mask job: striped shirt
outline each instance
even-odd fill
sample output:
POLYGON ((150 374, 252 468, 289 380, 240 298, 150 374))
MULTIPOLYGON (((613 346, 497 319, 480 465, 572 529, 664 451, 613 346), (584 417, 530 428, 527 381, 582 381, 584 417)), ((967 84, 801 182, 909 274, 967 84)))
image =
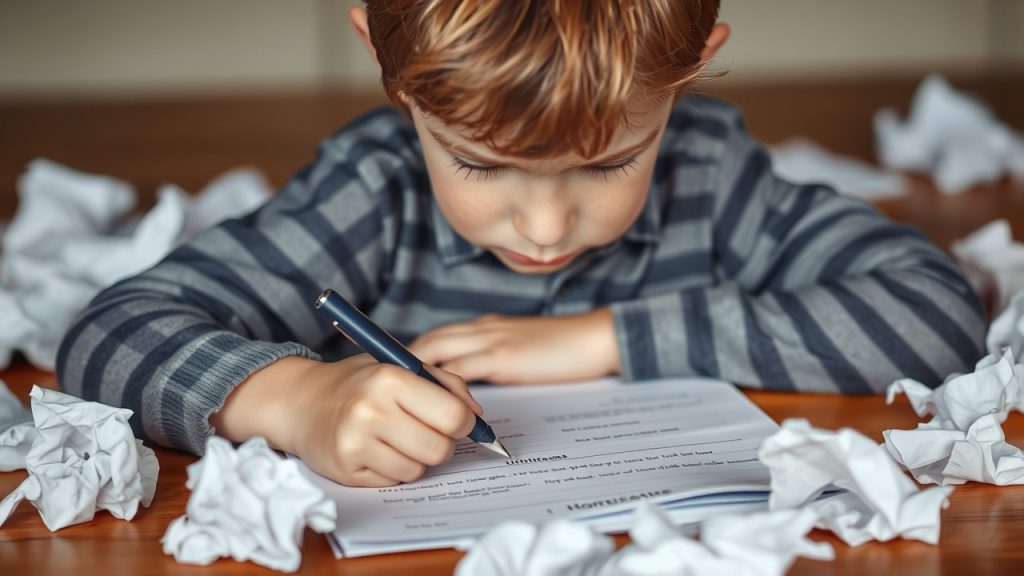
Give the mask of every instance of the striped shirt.
POLYGON ((256 371, 282 357, 336 358, 353 352, 311 306, 323 287, 335 288, 405 342, 434 327, 491 313, 514 315, 564 315, 611 307, 624 380, 693 375, 715 376, 747 387, 820 392, 873 393, 904 375, 935 386, 950 372, 969 369, 981 355, 985 327, 981 305, 953 262, 914 230, 891 222, 867 204, 820 185, 792 185, 773 176, 767 152, 744 132, 739 112, 724 103, 701 97, 686 97, 674 109, 664 135, 645 207, 627 232, 612 244, 586 252, 564 269, 548 275, 520 275, 504 267, 492 254, 467 242, 452 229, 434 203, 419 142, 412 126, 392 109, 372 111, 321 144, 317 158, 256 213, 221 224, 175 250, 152 269, 114 285, 97 296, 65 336, 56 363, 62 388, 84 398, 132 409, 135 432, 157 443, 202 453, 211 430, 208 421, 234 387, 256 371))

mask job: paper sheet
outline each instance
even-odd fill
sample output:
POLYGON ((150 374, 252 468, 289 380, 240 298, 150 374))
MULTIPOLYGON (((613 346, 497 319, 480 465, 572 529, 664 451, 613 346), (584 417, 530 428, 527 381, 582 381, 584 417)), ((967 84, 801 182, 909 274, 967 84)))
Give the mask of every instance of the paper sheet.
POLYGON ((824 183, 831 186, 842 193, 867 199, 878 199, 895 197, 905 195, 909 189, 909 184, 906 178, 899 174, 876 168, 855 158, 837 155, 811 141, 799 137, 768 148, 772 158, 772 169, 775 174, 787 181, 798 184, 824 183))
POLYGON ((973 481, 1002 485, 1024 483, 1024 452, 1006 442, 1000 424, 1006 420, 1009 412, 1022 410, 1021 378, 1024 374, 1024 366, 1014 363, 1013 353, 1008 348, 1000 355, 989 355, 979 361, 973 373, 952 376, 934 391, 913 380, 905 379, 889 385, 888 402, 892 402, 897 393, 904 392, 918 415, 934 414, 932 419, 913 430, 888 430, 884 432, 886 447, 894 459, 910 471, 919 482, 952 485, 973 481))
POLYGON ((188 467, 187 487, 193 491, 186 506, 186 515, 175 519, 169 526, 162 541, 164 552, 182 563, 206 565, 221 557, 231 557, 238 561, 249 560, 279 571, 292 572, 300 567, 303 530, 308 525, 319 533, 334 529, 337 512, 334 503, 328 499, 299 472, 295 461, 285 459, 270 449, 263 438, 252 438, 235 450, 227 440, 219 437, 210 437, 204 457, 188 467))
POLYGON ((107 510, 117 518, 129 520, 135 516, 139 505, 148 506, 154 494, 158 473, 158 464, 154 452, 135 439, 128 421, 133 411, 85 401, 60 392, 33 387, 31 392, 33 421, 36 432, 25 460, 29 476, 0 503, 0 526, 4 523, 22 500, 28 500, 38 509, 47 528, 54 531, 67 526, 92 520, 96 511, 107 510))
POLYGON ((172 184, 160 188, 158 205, 136 222, 129 214, 136 200, 133 188, 117 179, 80 173, 47 160, 34 160, 19 181, 19 207, 16 216, 4 232, 0 257, 0 369, 8 365, 13 351, 21 350, 32 364, 44 370, 52 370, 59 341, 74 318, 102 288, 153 265, 179 242, 214 222, 252 210, 270 196, 269 187, 260 175, 247 169, 231 172, 209 184, 194 200, 172 184))
POLYGON ((587 383, 507 388, 494 386, 474 388, 474 395, 487 409, 487 419, 515 459, 502 460, 466 441, 458 443, 452 460, 429 470, 419 481, 390 488, 373 489, 344 487, 311 473, 311 477, 339 505, 339 526, 333 537, 337 552, 352 556, 402 550, 443 547, 486 532, 498 518, 540 523, 559 517, 581 518, 599 530, 622 530, 628 527, 628 511, 643 499, 662 503, 676 522, 693 521, 724 510, 764 509, 768 479, 767 471, 755 456, 762 440, 777 429, 775 423, 728 383, 701 378, 625 384, 610 380, 587 383))
POLYGON ((817 526, 832 531, 852 547, 872 540, 886 541, 899 537, 937 544, 939 536, 940 510, 946 507, 952 488, 938 487, 920 491, 876 442, 854 430, 846 428, 834 432, 814 428, 804 419, 791 419, 783 422, 781 430, 766 441, 759 454, 760 459, 772 471, 770 505, 772 510, 809 506, 818 515, 817 526), (847 491, 833 496, 816 500, 825 490, 833 487, 847 491))
POLYGON ((909 117, 903 122, 892 108, 879 111, 874 118, 878 155, 882 165, 901 170, 911 170, 930 173, 939 191, 956 194, 977 184, 995 181, 1007 175, 1024 176, 1024 139, 997 120, 984 105, 952 88, 944 78, 932 75, 926 78, 919 87, 912 101, 909 117))

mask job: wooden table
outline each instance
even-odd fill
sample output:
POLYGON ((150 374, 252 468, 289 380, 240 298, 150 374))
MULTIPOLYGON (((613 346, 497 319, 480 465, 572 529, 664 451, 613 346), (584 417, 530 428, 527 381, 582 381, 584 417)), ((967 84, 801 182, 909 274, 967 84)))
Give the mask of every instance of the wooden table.
MULTIPOLYGON (((156 447, 161 471, 152 508, 142 510, 131 523, 117 520, 104 511, 91 523, 69 527, 53 534, 46 529, 32 505, 23 503, 0 531, 0 574, 152 574, 273 573, 252 564, 221 560, 209 567, 180 566, 162 553, 160 540, 170 521, 183 513, 188 496, 185 469, 196 457, 156 447)), ((943 517, 940 546, 908 541, 873 543, 852 549, 825 532, 814 532, 812 538, 832 542, 838 555, 834 562, 798 560, 789 574, 956 574, 969 572, 974 576, 1021 573, 1024 567, 1024 488, 969 484, 957 488, 943 517)), ((1007 181, 977 188, 959 196, 940 196, 926 181, 917 180, 913 191, 906 197, 880 203, 880 207, 892 217, 918 227, 938 245, 948 249, 954 240, 999 216, 1009 219, 1018 239, 1024 236, 1024 184, 1007 181)), ((751 392, 747 395, 777 421, 792 417, 805 417, 815 426, 831 429, 850 426, 881 442, 883 429, 915 427, 919 420, 904 400, 887 407, 881 397, 851 397, 751 392)), ((335 561, 323 536, 307 531, 301 573, 358 575, 367 574, 450 574, 462 554, 453 550, 428 551, 335 561)), ((55 377, 21 362, 0 375, 17 395, 26 402, 32 384, 56 389, 55 377)), ((1012 414, 1004 426, 1008 442, 1024 447, 1024 415, 1012 414)), ((25 472, 0 473, 0 496, 8 493, 24 479, 25 472)), ((623 545, 627 537, 617 536, 617 542, 623 545)))
MULTIPOLYGON (((193 456, 156 447, 161 471, 152 507, 141 510, 132 522, 119 521, 103 511, 92 522, 68 527, 54 534, 47 530, 34 507, 24 502, 0 530, 0 571, 1 575, 80 574, 155 574, 274 573, 249 563, 221 560, 208 567, 181 566, 161 551, 160 539, 172 519, 184 513, 189 492, 185 486, 186 466, 196 460, 193 456)), ((941 541, 938 547, 910 540, 868 544, 852 549, 827 533, 815 531, 811 538, 833 543, 838 557, 833 563, 799 559, 789 574, 955 574, 969 572, 974 576, 1020 573, 1024 562, 1024 487, 997 487, 972 483, 955 489, 949 509, 942 513, 941 541)), ((881 442, 883 429, 915 427, 918 419, 904 399, 888 407, 880 396, 858 397, 751 392, 747 395, 777 421, 793 417, 805 417, 815 426, 826 428, 852 427, 881 442)), ((304 541, 301 573, 359 575, 450 574, 462 554, 451 549, 335 560, 323 536, 307 531, 304 541)), ((32 384, 56 388, 55 377, 22 362, 0 375, 17 396, 26 402, 32 384)), ((1024 446, 1024 415, 1012 414, 1004 426, 1008 442, 1024 446)), ((25 478, 24 471, 0 473, 0 494, 7 494, 25 478)), ((625 536, 616 537, 618 544, 626 542, 625 536)))

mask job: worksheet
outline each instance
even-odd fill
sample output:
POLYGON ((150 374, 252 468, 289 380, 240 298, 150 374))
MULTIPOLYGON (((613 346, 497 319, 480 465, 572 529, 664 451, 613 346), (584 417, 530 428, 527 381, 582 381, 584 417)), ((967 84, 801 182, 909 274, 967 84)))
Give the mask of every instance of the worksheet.
POLYGON ((777 424, 728 383, 712 379, 690 378, 625 383, 611 379, 582 383, 532 386, 477 386, 471 391, 486 411, 485 418, 513 457, 508 460, 467 440, 458 441, 454 455, 448 462, 430 469, 416 482, 385 488, 355 488, 339 485, 302 466, 304 472, 338 504, 338 528, 331 536, 333 549, 340 556, 356 556, 386 552, 450 546, 483 533, 504 520, 542 522, 561 517, 574 517, 604 531, 626 530, 631 524, 631 511, 644 499, 658 503, 678 522, 693 522, 710 514, 765 508, 769 486, 769 472, 756 458, 762 441, 777 430, 777 424))

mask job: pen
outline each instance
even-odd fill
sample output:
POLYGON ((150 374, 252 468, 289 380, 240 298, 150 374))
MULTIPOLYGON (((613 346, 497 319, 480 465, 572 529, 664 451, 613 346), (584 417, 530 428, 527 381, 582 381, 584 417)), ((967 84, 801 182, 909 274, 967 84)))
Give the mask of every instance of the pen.
MULTIPOLYGON (((329 288, 323 291, 316 301, 315 308, 329 319, 336 329, 379 362, 398 365, 431 382, 444 387, 437 379, 426 370, 423 363, 392 336, 365 315, 345 299, 329 288)), ((478 444, 508 458, 512 458, 489 426, 480 416, 475 416, 475 424, 468 437, 478 444)))

